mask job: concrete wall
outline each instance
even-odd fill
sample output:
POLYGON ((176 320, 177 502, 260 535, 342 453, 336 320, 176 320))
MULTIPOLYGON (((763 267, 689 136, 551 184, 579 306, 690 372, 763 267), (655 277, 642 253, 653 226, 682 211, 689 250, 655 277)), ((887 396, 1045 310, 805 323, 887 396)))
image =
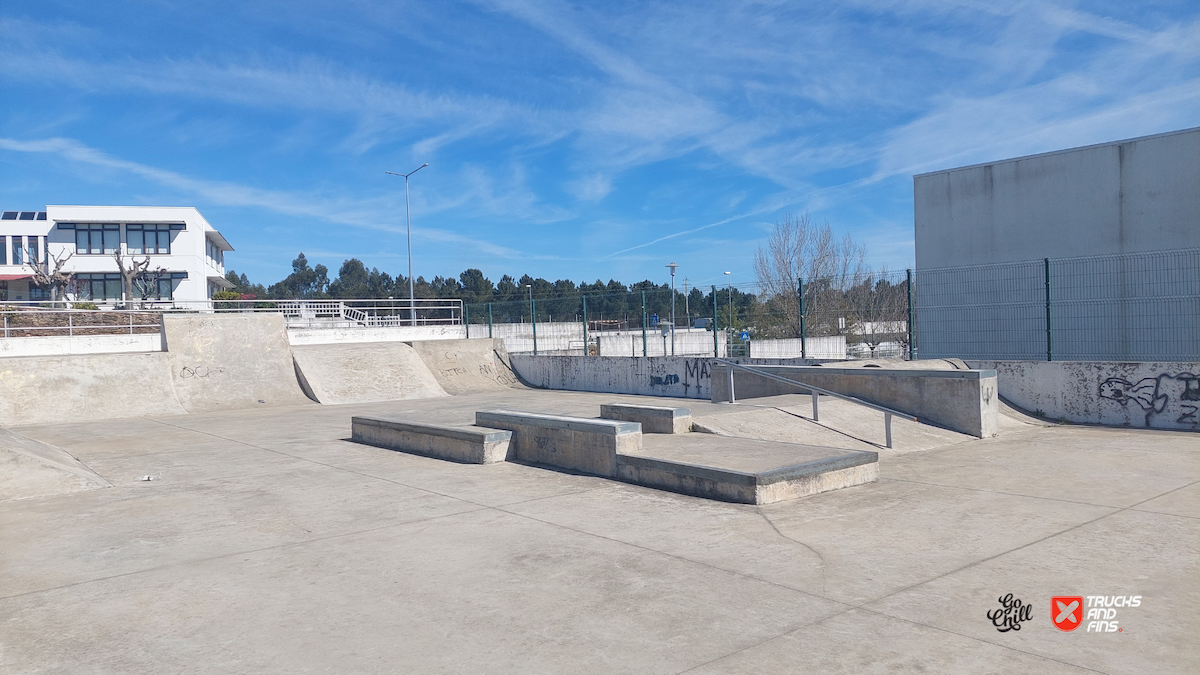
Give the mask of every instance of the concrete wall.
POLYGON ((0 426, 57 422, 75 422, 100 419, 178 414, 186 412, 176 395, 173 385, 170 357, 164 353, 142 353, 138 354, 93 354, 85 355, 16 357, 0 360, 0 426))
MULTIPOLYGON (((599 356, 643 357, 643 338, 640 329, 613 333, 609 332, 594 334, 598 341, 599 356)), ((714 342, 712 332, 701 329, 676 329, 674 341, 674 356, 713 356, 714 342)), ((660 329, 647 329, 645 343, 645 352, 647 356, 671 356, 671 339, 669 335, 664 338, 660 329)), ((717 346, 720 356, 724 356, 726 352, 724 341, 718 337, 717 346)))
POLYGON ((1200 127, 1182 131, 923 174, 914 177, 916 261, 918 269, 1028 260, 1200 247, 1200 127))
MULTIPOLYGON (((288 328, 287 333, 289 343, 293 345, 334 344, 369 342, 405 342, 444 339, 463 339, 465 335, 464 327, 460 325, 432 325, 424 326, 368 327, 357 326, 328 328, 288 328)), ((472 335, 477 338, 473 326, 472 335)))
POLYGON ((751 340, 750 345, 750 357, 755 358, 795 358, 800 357, 803 351, 806 357, 820 359, 834 359, 839 360, 847 358, 847 348, 845 336, 807 337, 803 349, 800 338, 769 340, 751 340))
MULTIPOLYGON (((711 357, 587 357, 514 354, 511 358, 514 371, 531 386, 549 389, 702 399, 710 399, 711 374, 714 361, 711 357)), ((801 364, 816 364, 815 360, 762 360, 736 359, 739 363, 768 364, 790 363, 801 364)))
POLYGON ((39 356, 84 354, 147 352, 163 351, 162 339, 159 332, 149 334, 95 335, 31 337, 13 337, 0 339, 0 358, 12 356, 39 356))
MULTIPOLYGON (((780 367, 762 366, 771 374, 851 396, 916 416, 921 420, 978 437, 989 437, 997 435, 999 408, 996 372, 986 370, 919 370, 912 368, 886 369, 882 368, 780 367)), ((743 371, 734 371, 735 400, 798 393, 797 388, 743 371)), ((712 370, 711 401, 729 401, 728 366, 717 363, 712 370)))
POLYGON ((1014 405, 1051 419, 1080 423, 1169 429, 1200 430, 1200 363, 984 361, 969 361, 971 367, 991 369, 997 371, 999 394, 1014 405))

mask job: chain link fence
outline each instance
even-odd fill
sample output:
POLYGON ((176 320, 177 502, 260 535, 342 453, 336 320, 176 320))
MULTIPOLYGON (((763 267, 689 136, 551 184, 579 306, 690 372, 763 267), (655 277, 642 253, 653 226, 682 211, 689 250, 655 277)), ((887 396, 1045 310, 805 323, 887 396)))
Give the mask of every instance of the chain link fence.
POLYGON ((917 273, 915 287, 919 353, 922 358, 954 357, 991 360, 1177 361, 1200 361, 1200 248, 1171 251, 1037 260, 991 265, 923 270, 917 273))
POLYGON ((755 283, 675 290, 675 337, 670 331, 672 290, 666 286, 635 288, 627 291, 550 297, 533 294, 517 300, 464 305, 471 337, 504 337, 513 351, 637 356, 662 354, 826 358, 951 358, 999 360, 1200 361, 1200 248, 1174 251, 1039 260, 977 266, 883 272, 853 276, 838 285, 826 279, 800 280, 795 293, 763 294, 755 283))

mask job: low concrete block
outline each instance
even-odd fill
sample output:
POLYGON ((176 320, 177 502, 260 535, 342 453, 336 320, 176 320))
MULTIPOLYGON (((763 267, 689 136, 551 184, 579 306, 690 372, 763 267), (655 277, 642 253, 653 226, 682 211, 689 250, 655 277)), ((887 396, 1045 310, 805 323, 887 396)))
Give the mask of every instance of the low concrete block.
POLYGON ((690 409, 659 406, 620 404, 603 404, 601 408, 600 418, 607 419, 641 423, 643 433, 677 434, 690 432, 691 426, 691 416, 690 409))
POLYGON ((435 425, 368 417, 352 417, 352 438, 355 442, 442 459, 465 463, 483 464, 504 461, 510 452, 511 431, 476 427, 462 427, 435 425))
POLYGON ((616 475, 617 453, 640 452, 642 444, 641 425, 633 422, 581 418, 515 411, 494 410, 476 412, 476 425, 513 431, 512 451, 516 459, 607 477, 616 475))
POLYGON ((642 456, 622 456, 618 458, 617 479, 630 483, 708 499, 747 504, 768 504, 875 481, 878 477, 878 454, 871 452, 854 452, 839 456, 753 473, 724 468, 685 463, 676 460, 642 456))

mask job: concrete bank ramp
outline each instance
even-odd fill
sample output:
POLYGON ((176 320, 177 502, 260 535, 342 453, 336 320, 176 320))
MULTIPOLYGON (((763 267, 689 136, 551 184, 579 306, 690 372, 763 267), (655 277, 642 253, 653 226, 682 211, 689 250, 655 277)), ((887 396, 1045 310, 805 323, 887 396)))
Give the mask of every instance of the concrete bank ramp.
POLYGON ((178 414, 185 413, 172 385, 170 357, 167 353, 151 353, 18 357, 0 358, 0 426, 178 414))
POLYGON ((282 406, 313 403, 303 392, 298 382, 287 336, 284 316, 276 314, 167 315, 163 317, 167 351, 171 364, 170 376, 180 403, 187 412, 196 412, 264 406, 282 406))
POLYGON ((31 439, 9 430, 0 429, 0 502, 26 498, 47 496, 105 487, 111 487, 111 483, 91 470, 62 448, 31 439))
POLYGON ((411 345, 401 342, 377 342, 372 343, 299 345, 291 347, 297 376, 306 393, 313 399, 323 404, 361 403, 378 401, 443 397, 448 395, 411 345))
POLYGON ((502 390, 522 386, 507 362, 507 355, 501 340, 483 339, 435 340, 409 343, 423 361, 445 392, 453 395, 502 390))

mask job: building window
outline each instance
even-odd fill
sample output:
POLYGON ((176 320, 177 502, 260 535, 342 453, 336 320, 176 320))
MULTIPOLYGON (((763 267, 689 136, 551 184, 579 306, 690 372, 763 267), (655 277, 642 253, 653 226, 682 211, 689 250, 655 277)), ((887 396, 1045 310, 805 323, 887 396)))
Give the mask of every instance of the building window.
POLYGON ((120 274, 110 273, 94 273, 92 274, 79 274, 75 275, 77 287, 77 299, 97 301, 118 300, 122 299, 122 282, 120 274))
POLYGON ((75 224, 74 228, 76 233, 76 254, 99 255, 103 254, 112 255, 119 250, 120 233, 118 224, 75 224))
POLYGON ((22 236, 12 236, 12 265, 23 265, 22 246, 22 236))
POLYGON ((171 231, 182 229, 182 226, 175 226, 167 224, 126 224, 126 244, 130 254, 134 255, 165 254, 170 254, 171 236, 171 231))
POLYGON ((7 265, 7 250, 6 246, 7 242, 7 237, 3 236, 0 236, 0 264, 7 265))
POLYGON ((28 239, 28 249, 30 262, 35 263, 42 262, 41 254, 39 244, 39 238, 35 236, 30 236, 28 239))

